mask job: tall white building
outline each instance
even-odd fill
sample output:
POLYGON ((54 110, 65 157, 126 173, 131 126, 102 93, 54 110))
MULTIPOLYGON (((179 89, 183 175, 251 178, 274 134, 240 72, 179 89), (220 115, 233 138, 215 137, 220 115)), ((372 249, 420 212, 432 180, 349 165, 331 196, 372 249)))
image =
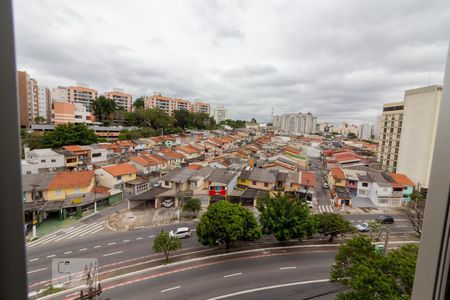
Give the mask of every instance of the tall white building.
POLYGON ((316 132, 317 122, 317 118, 310 113, 305 114, 299 113, 293 114, 285 114, 277 116, 273 116, 272 120, 273 128, 284 132, 290 134, 310 134, 316 132))
POLYGON ((57 88, 53 88, 51 92, 52 98, 52 102, 68 102, 68 89, 67 87, 59 86, 57 88))
POLYGON ((228 109, 223 106, 217 106, 213 111, 212 116, 215 120, 218 123, 222 121, 226 120, 229 118, 228 115, 228 109))
POLYGON ((367 140, 371 139, 372 129, 372 128, 371 124, 360 124, 358 130, 358 135, 357 133, 358 138, 363 140, 367 140))
POLYGON ((419 184, 421 188, 427 189, 429 184, 429 179, 436 134, 437 119, 442 95, 442 86, 437 85, 405 91, 402 134, 400 140, 400 146, 399 150, 397 172, 406 174, 414 183, 419 184))
POLYGON ((38 116, 43 118, 47 121, 46 122, 50 123, 51 117, 51 93, 49 88, 43 86, 39 86, 38 89, 38 116))

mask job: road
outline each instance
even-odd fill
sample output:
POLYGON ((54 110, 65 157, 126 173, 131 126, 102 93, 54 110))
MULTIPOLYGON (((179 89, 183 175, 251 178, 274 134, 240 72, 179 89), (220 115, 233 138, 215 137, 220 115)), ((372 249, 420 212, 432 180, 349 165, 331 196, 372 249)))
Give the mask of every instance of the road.
POLYGON ((105 291, 101 296, 115 299, 222 299, 217 297, 236 299, 303 299, 323 295, 322 297, 313 299, 334 299, 335 293, 342 289, 339 285, 325 281, 329 278, 330 268, 335 256, 335 250, 310 250, 306 252, 298 252, 292 253, 288 252, 271 255, 264 254, 264 252, 253 255, 246 259, 235 260, 229 259, 213 264, 207 264, 190 269, 181 266, 177 269, 160 276, 141 274, 137 277, 127 278, 127 281, 103 286, 105 291), (289 283, 297 283, 290 286, 282 286, 289 283))
POLYGON ((317 207, 320 212, 333 212, 333 207, 332 209, 330 198, 331 198, 329 189, 323 189, 323 183, 325 174, 323 168, 321 160, 316 158, 309 158, 311 165, 309 170, 315 172, 316 178, 316 187, 317 203, 317 207))

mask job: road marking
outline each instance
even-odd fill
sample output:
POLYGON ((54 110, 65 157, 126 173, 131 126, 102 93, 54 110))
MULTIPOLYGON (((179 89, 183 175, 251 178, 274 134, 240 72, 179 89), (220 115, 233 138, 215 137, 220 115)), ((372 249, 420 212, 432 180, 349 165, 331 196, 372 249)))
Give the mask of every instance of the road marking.
POLYGON ((64 254, 71 254, 73 252, 71 251, 66 251, 68 252, 64 252, 64 254))
POLYGON ((242 273, 233 273, 235 274, 231 274, 223 276, 225 278, 236 276, 242 275, 242 273))
POLYGON ((130 240, 124 240, 121 242, 125 243, 130 242, 130 240))
POLYGON ((304 285, 308 284, 325 282, 329 282, 329 279, 318 279, 320 280, 315 280, 299 282, 295 282, 270 286, 268 286, 257 288, 246 290, 241 291, 224 295, 219 296, 207 299, 208 300, 216 300, 228 298, 241 295, 255 292, 259 291, 272 289, 285 287, 299 285, 304 285))
POLYGON ((70 232, 65 232, 65 234, 59 238, 54 240, 56 241, 54 242, 59 241, 65 239, 69 239, 77 235, 78 235, 83 232, 86 228, 87 224, 85 224, 78 227, 77 227, 69 233, 70 232))
POLYGON ((280 271, 281 270, 296 269, 296 267, 295 266, 292 266, 288 267, 280 267, 280 271))
POLYGON ((400 228, 405 228, 409 226, 405 225, 395 225, 395 227, 400 228))
POLYGON ((50 255, 48 255, 47 258, 51 258, 57 256, 54 254, 50 255))
POLYGON ((181 286, 177 286, 175 287, 170 288, 163 290, 161 290, 161 294, 162 293, 173 290, 181 288, 181 286))
POLYGON ((79 235, 81 237, 88 234, 93 234, 91 233, 97 232, 103 229, 104 227, 104 221, 100 223, 99 223, 96 225, 90 226, 88 230, 84 231, 83 233, 79 235))
POLYGON ((94 246, 94 248, 100 248, 101 246, 102 245, 98 245, 94 246))
POLYGON ((142 237, 137 237, 136 240, 142 240, 144 238, 142 237))
POLYGON ((111 242, 111 243, 106 244, 108 245, 115 245, 117 243, 115 242, 111 242))
POLYGON ((94 234, 104 229, 103 225, 102 227, 88 234, 90 235, 94 234))
POLYGON ((133 229, 141 229, 145 227, 143 226, 138 226, 133 229))
POLYGON ((27 272, 27 274, 30 274, 42 271, 47 270, 47 268, 40 268, 42 269, 38 269, 27 272))
POLYGON ((119 251, 115 252, 102 255, 105 257, 114 255, 123 253, 123 251, 119 251))
POLYGON ((33 259, 28 260, 31 262, 40 260, 38 259, 40 258, 35 258, 33 259))
POLYGON ((150 235, 147 237, 151 238, 155 237, 155 235, 150 235))
POLYGON ((83 249, 79 249, 79 251, 86 251, 88 249, 86 248, 81 248, 83 249))

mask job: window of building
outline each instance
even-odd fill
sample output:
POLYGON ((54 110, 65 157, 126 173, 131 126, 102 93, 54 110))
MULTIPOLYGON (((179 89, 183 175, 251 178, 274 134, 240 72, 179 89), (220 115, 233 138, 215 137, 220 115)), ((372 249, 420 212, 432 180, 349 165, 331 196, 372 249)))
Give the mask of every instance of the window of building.
POLYGON ((268 187, 270 185, 268 183, 264 183, 264 187, 268 187))
POLYGON ((364 182, 362 184, 363 187, 368 187, 368 183, 364 182))
POLYGON ((46 161, 44 158, 42 161, 41 159, 41 163, 45 163, 46 161))
POLYGON ((257 184, 256 181, 252 181, 252 184, 255 185, 257 184))
POLYGON ((56 159, 51 159, 51 162, 55 163, 56 161, 56 159))

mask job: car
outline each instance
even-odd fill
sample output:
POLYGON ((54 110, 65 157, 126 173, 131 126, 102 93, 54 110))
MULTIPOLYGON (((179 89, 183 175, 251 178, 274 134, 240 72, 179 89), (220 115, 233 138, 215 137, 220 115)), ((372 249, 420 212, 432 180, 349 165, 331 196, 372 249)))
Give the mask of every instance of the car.
POLYGON ((176 228, 176 229, 169 232, 169 236, 173 237, 182 238, 189 238, 191 235, 191 231, 189 227, 178 227, 180 228, 176 228))
POLYGON ((161 204, 163 206, 167 208, 169 208, 173 206, 174 205, 174 201, 170 199, 166 199, 162 201, 161 204))
POLYGON ((329 187, 328 183, 324 182, 323 184, 323 188, 326 189, 330 188, 329 187))
POLYGON ((360 223, 355 226, 358 231, 361 232, 369 232, 370 230, 370 228, 368 224, 366 223, 360 223))
POLYGON ((393 224, 394 222, 394 218, 391 216, 386 215, 382 215, 378 217, 377 217, 375 221, 382 224, 393 224))
POLYGON ((313 208, 313 204, 311 200, 307 200, 305 201, 308 208, 313 208))

